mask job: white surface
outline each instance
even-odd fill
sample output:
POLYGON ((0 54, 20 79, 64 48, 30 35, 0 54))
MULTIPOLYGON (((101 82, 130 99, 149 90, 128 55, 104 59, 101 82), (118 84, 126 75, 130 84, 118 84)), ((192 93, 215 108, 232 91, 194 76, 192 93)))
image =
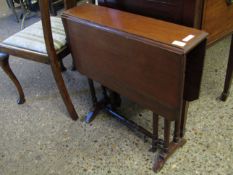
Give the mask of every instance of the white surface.
POLYGON ((172 44, 180 47, 184 47, 186 44, 186 43, 179 41, 176 40, 172 42, 172 44))

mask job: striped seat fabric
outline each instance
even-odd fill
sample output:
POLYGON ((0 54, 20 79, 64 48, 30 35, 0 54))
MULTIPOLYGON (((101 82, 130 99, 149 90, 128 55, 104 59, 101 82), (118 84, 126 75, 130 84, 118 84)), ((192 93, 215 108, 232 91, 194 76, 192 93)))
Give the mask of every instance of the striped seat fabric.
MULTIPOLYGON (((23 48, 25 49, 47 54, 47 52, 45 44, 43 30, 41 21, 35 23, 21 31, 11 36, 2 42, 5 44, 10 45, 16 47, 23 48)), ((61 19, 57 17, 51 17, 51 24, 54 46, 56 51, 60 49, 64 46, 66 45, 66 37, 61 19)))

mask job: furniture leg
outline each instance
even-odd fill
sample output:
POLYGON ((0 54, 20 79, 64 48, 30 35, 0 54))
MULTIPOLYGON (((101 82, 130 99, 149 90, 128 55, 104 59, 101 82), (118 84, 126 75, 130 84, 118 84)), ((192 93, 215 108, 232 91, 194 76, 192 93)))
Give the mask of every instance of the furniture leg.
POLYGON ((71 70, 74 71, 76 70, 76 68, 74 60, 73 59, 72 64, 71 70))
POLYGON ((233 71, 233 36, 232 34, 231 44, 229 57, 228 62, 226 75, 225 80, 224 89, 220 97, 220 100, 225 101, 226 101, 228 96, 229 96, 229 90, 231 86, 233 71))
POLYGON ((168 157, 170 152, 169 148, 170 140, 170 133, 171 125, 171 121, 170 121, 166 119, 164 119, 164 143, 162 148, 158 154, 157 155, 155 159, 154 166, 153 164, 153 169, 156 173, 157 172, 164 166, 165 162, 168 157))
POLYGON ((159 115, 158 115, 154 113, 153 114, 153 127, 152 142, 152 147, 150 151, 155 152, 157 149, 158 139, 159 141, 158 131, 159 127, 158 129, 159 123, 159 115))
POLYGON ((93 80, 89 79, 88 78, 88 82, 91 94, 93 105, 93 106, 97 103, 97 99, 95 89, 93 80))
POLYGON ((107 91, 106 87, 102 85, 101 85, 103 96, 103 97, 107 99, 108 98, 107 91))
POLYGON ((59 61, 61 72, 65 72, 67 70, 65 66, 64 65, 62 58, 60 61, 59 59, 59 61))
POLYGON ((88 80, 88 81, 90 89, 93 105, 93 109, 89 112, 85 118, 85 122, 88 123, 89 123, 94 120, 98 113, 103 109, 104 109, 108 102, 108 99, 106 89, 103 85, 102 87, 103 93, 104 98, 101 101, 97 102, 96 92, 95 91, 94 84, 93 80, 89 79, 88 80))
POLYGON ((116 108, 120 107, 121 103, 121 99, 119 94, 111 90, 109 90, 110 92, 110 97, 109 98, 111 106, 113 109, 114 110, 116 110, 116 108))
POLYGON ((164 153, 168 153, 169 151, 170 136, 171 125, 171 121, 170 121, 166 119, 164 119, 164 148, 163 149, 164 153))
POLYGON ((26 17, 28 17, 29 16, 31 12, 30 11, 26 11, 26 12, 23 16, 21 23, 21 30, 25 29, 24 28, 24 25, 26 17))
POLYGON ((25 102, 25 98, 23 90, 19 82, 14 74, 11 69, 9 65, 9 55, 4 53, 1 53, 0 51, 0 65, 3 70, 8 76, 12 81, 16 87, 18 91, 19 97, 17 101, 18 104, 23 104, 25 102))
POLYGON ((185 129, 187 118, 188 109, 189 105, 189 102, 184 100, 183 102, 182 111, 180 125, 180 138, 183 138, 185 134, 185 129))
POLYGON ((20 19, 23 19, 24 14, 27 12, 25 7, 24 0, 19 0, 21 9, 21 14, 20 19))
POLYGON ((179 148, 183 146, 186 142, 186 140, 184 139, 179 139, 179 141, 177 143, 173 141, 171 143, 170 141, 170 137, 171 121, 164 119, 164 144, 162 150, 156 155, 154 164, 153 165, 153 170, 156 172, 158 172, 164 165, 167 159, 179 148))
POLYGON ((57 62, 51 62, 51 64, 53 75, 55 79, 56 83, 61 95, 63 100, 65 104, 67 109, 70 116, 73 120, 77 120, 78 118, 78 114, 77 114, 75 109, 68 92, 63 78, 61 73, 59 63, 57 62))
POLYGON ((92 112, 89 112, 85 118, 85 122, 88 123, 89 123, 94 120, 99 112, 105 108, 108 102, 107 103, 106 99, 103 99, 101 100, 93 106, 93 110, 90 111, 92 112))
POLYGON ((17 13, 16 13, 14 4, 13 0, 6 0, 8 5, 11 9, 16 18, 17 22, 19 22, 19 19, 17 13))
MULTIPOLYGON (((179 118, 175 121, 174 134, 173 141, 176 143, 178 143, 180 139, 181 131, 181 120, 183 113, 183 109, 182 107, 182 112, 180 116, 181 117, 177 117, 179 118)), ((186 117, 185 115, 185 119, 186 121, 186 117)))
POLYGON ((183 146, 186 142, 186 141, 184 138, 186 121, 187 119, 187 115, 189 103, 187 103, 189 102, 184 100, 183 103, 182 107, 182 111, 181 115, 175 122, 174 137, 172 142, 170 142, 170 135, 171 121, 164 119, 164 141, 163 148, 157 156, 156 155, 155 161, 153 166, 153 170, 156 172, 158 172, 163 166, 168 158, 179 148, 183 146))

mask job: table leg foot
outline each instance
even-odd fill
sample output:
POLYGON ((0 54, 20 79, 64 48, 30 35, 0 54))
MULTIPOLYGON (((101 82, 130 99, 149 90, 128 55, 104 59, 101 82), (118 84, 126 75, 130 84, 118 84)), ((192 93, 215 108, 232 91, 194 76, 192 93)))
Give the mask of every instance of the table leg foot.
POLYGON ((161 150, 157 155, 156 153, 155 160, 153 166, 153 171, 155 172, 159 172, 162 168, 166 162, 169 157, 179 148, 183 146, 186 142, 186 140, 184 139, 179 139, 181 140, 177 143, 173 142, 171 142, 167 151, 161 150))
POLYGON ((25 98, 23 97, 19 97, 17 100, 17 104, 20 104, 18 105, 23 104, 25 103, 25 98))
POLYGON ((153 163, 153 168, 152 168, 155 173, 156 171, 156 173, 160 171, 163 167, 165 163, 165 160, 158 152, 155 157, 154 164, 153 163))
POLYGON ((229 93, 225 93, 223 92, 219 98, 221 101, 226 101, 229 95, 229 93))
POLYGON ((98 113, 105 108, 105 106, 109 103, 104 99, 94 105, 93 109, 94 107, 94 109, 86 115, 85 120, 86 123, 89 123, 94 120, 98 113))

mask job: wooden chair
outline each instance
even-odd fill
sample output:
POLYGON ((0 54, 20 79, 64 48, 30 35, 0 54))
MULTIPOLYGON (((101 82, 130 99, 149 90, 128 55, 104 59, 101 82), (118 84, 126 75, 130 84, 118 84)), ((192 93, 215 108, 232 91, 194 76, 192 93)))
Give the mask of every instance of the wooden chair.
MULTIPOLYGON (((18 104, 22 104, 25 100, 23 91, 21 86, 17 79, 11 70, 8 60, 10 55, 27 59, 34 61, 51 65, 52 70, 56 83, 70 116, 73 120, 77 120, 78 116, 73 105, 65 85, 61 72, 61 70, 65 70, 61 59, 70 53, 69 49, 66 42, 66 37, 61 19, 56 17, 50 17, 49 12, 49 0, 39 0, 41 13, 41 21, 38 22, 11 36, 5 40, 0 43, 0 65, 5 73, 6 73, 13 82, 18 90, 19 96, 18 104)), ((66 7, 71 7, 71 1, 66 1, 66 7)))

